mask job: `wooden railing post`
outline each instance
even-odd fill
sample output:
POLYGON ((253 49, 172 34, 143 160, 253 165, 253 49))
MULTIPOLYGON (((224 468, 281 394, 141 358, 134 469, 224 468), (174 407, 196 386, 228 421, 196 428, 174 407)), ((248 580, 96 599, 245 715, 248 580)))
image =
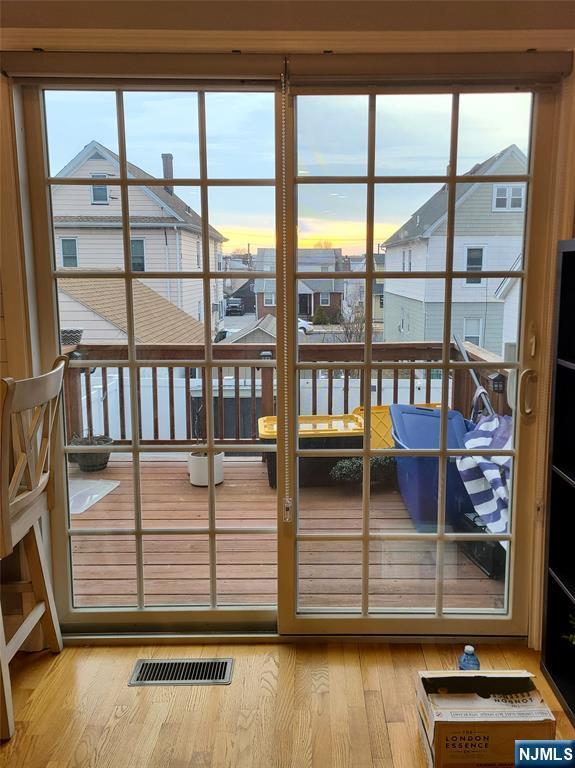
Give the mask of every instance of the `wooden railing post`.
POLYGON ((82 392, 81 389, 81 375, 82 369, 67 367, 64 379, 64 395, 67 435, 68 442, 74 435, 83 436, 82 392))
MULTIPOLYGON (((261 367, 261 410, 262 416, 270 416, 274 415, 273 372, 275 370, 271 367, 261 367)), ((273 359, 271 351, 262 351, 259 356, 263 359, 268 360, 273 359)))

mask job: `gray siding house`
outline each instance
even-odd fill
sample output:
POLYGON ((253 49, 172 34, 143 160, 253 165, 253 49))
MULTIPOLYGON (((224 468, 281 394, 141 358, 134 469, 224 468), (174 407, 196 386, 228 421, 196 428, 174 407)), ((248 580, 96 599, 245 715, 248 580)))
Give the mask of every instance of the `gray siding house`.
MULTIPOLYGON (((456 200, 453 265, 454 271, 513 271, 519 269, 523 244, 526 195, 525 184, 514 182, 478 182, 458 184, 456 200)), ((453 279, 451 333, 497 354, 502 354, 504 342, 514 341, 519 317, 519 303, 513 294, 513 307, 505 308, 506 294, 498 290, 502 278, 469 277, 453 279)), ((444 301, 444 280, 439 279, 410 277, 405 279, 386 279, 384 291, 384 341, 442 341, 443 335, 444 301)), ((387 271, 405 272, 439 271, 445 269, 447 217, 447 189, 444 185, 412 215, 386 242, 385 266, 387 271)), ((518 175, 527 173, 527 159, 517 146, 511 145, 467 172, 474 175, 518 175)))

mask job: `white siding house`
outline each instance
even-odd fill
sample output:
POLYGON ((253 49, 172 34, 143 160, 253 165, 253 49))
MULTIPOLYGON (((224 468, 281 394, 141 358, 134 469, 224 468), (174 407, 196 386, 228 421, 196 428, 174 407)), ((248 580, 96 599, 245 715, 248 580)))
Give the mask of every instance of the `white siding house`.
MULTIPOLYGON (((120 188, 113 184, 119 173, 119 161, 117 155, 96 141, 91 141, 57 176, 64 178, 107 179, 106 185, 61 185, 52 187, 52 206, 56 268, 114 270, 124 267, 121 199, 120 188)), ((200 271, 202 267, 201 217, 183 200, 175 194, 172 187, 151 185, 130 187, 128 194, 132 269, 142 273, 141 281, 196 320, 204 322, 205 312, 202 281, 198 279, 145 279, 145 273, 152 271, 200 271)), ((73 314, 80 309, 60 291, 60 314, 62 327, 84 327, 94 319, 73 314)), ((220 329, 223 310, 223 281, 213 281, 210 311, 213 334, 220 329)), ((214 271, 221 258, 221 248, 225 238, 210 226, 209 268, 214 271)), ((153 178, 138 167, 128 163, 128 177, 140 179, 153 178)))
MULTIPOLYGON (((525 184, 514 182, 492 183, 460 183, 457 188, 454 236, 453 269, 457 271, 508 271, 518 269, 518 258, 523 250, 523 242, 526 192, 525 184)), ((452 288, 452 333, 498 354, 503 353, 503 342, 516 340, 519 301, 512 296, 508 305, 506 295, 496 295, 502 278, 477 278, 470 275, 463 278, 454 278, 452 288)), ((384 341, 442 341, 443 328, 445 280, 415 277, 410 279, 386 279, 384 298, 384 341)), ((447 189, 445 185, 415 212, 386 242, 385 266, 387 271, 409 272, 445 270, 447 218, 447 189)), ((519 175, 527 173, 527 158, 514 144, 470 170, 475 175, 519 175)), ((520 295, 519 280, 515 294, 520 295)))

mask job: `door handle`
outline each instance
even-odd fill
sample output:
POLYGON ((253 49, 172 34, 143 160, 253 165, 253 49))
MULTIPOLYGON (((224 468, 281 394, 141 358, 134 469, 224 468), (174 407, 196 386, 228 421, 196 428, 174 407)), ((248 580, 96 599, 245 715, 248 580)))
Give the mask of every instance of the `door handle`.
POLYGON ((527 395, 528 391, 528 385, 530 381, 537 382, 537 372, 533 369, 526 369, 521 372, 519 379, 519 390, 518 394, 519 398, 519 406, 520 414, 525 417, 531 416, 533 413, 533 409, 529 403, 529 400, 527 395))

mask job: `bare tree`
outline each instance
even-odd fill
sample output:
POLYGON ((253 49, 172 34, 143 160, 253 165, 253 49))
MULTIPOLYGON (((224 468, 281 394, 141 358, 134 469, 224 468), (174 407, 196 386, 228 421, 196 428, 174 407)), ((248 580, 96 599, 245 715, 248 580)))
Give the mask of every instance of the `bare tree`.
POLYGON ((341 329, 339 333, 334 334, 336 342, 344 343, 365 342, 365 311, 363 307, 360 307, 355 310, 349 310, 341 314, 341 319, 339 324, 341 329))

